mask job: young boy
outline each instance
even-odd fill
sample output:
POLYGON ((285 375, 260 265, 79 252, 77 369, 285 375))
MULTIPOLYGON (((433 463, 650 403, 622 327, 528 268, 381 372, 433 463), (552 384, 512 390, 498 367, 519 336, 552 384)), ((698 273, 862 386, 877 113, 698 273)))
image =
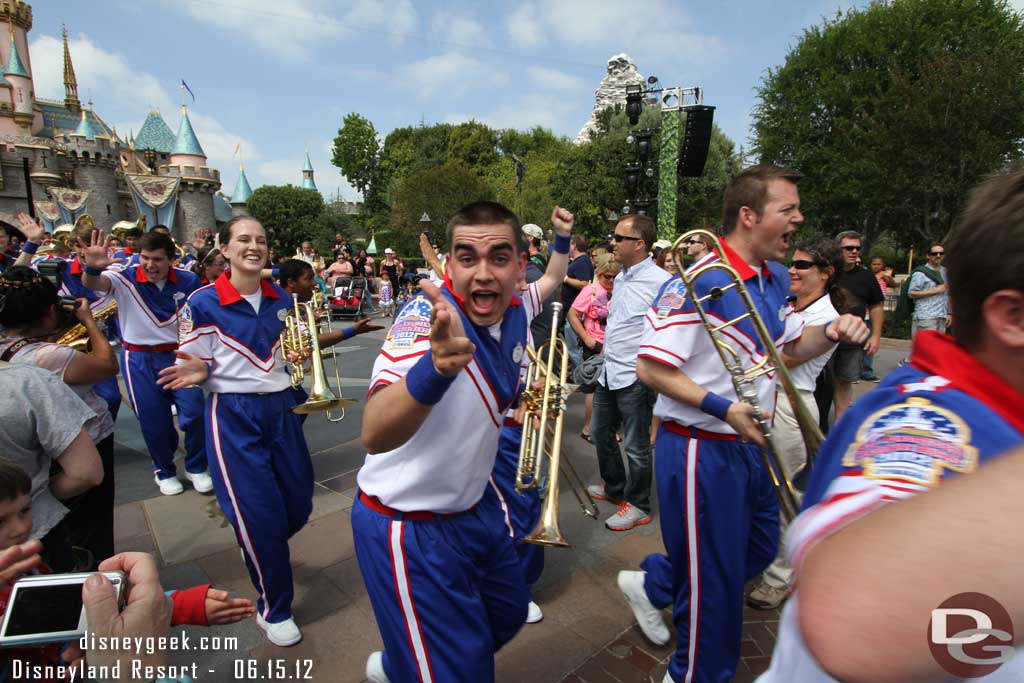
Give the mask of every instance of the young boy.
MULTIPOLYGON (((21 544, 26 544, 24 549, 35 554, 21 563, 21 575, 52 574, 37 553, 42 547, 39 541, 28 541, 33 524, 32 514, 31 481, 25 471, 9 460, 0 457, 0 552, 21 544)), ((230 599, 226 591, 213 589, 207 584, 169 593, 173 606, 171 625, 221 625, 233 623, 252 616, 256 610, 249 599, 230 599)), ((17 659, 31 665, 68 665, 71 660, 62 658, 66 643, 52 643, 35 647, 3 648, 0 652, 0 680, 10 680, 12 662, 17 659)), ((13 578, 10 583, 0 586, 0 621, 6 612, 12 589, 13 578)))

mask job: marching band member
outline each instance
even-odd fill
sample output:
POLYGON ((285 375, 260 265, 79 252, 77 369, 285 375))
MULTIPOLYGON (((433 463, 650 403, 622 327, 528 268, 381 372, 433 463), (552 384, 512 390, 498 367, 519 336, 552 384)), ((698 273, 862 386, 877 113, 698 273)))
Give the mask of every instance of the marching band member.
MULTIPOLYGON (((668 555, 651 554, 643 563, 644 572, 620 572, 619 584, 644 631, 653 639, 667 642, 668 634, 655 607, 671 604, 678 635, 677 647, 664 681, 677 683, 730 680, 739 657, 745 582, 760 574, 774 558, 778 540, 779 504, 758 448, 766 444, 750 404, 737 400, 733 384, 695 310, 691 294, 699 296, 730 282, 725 274, 715 270, 700 277, 694 293, 688 292, 678 275, 665 284, 647 315, 647 326, 638 361, 639 379, 659 393, 654 413, 662 420, 657 437, 655 461, 663 539, 668 555)), ((824 326, 807 327, 788 301, 790 280, 786 269, 775 261, 785 256, 791 235, 803 221, 796 184, 800 173, 765 165, 748 168, 735 177, 725 192, 723 225, 728 226, 720 256, 739 272, 776 346, 798 361, 820 355, 841 339, 863 343, 869 334, 863 321, 847 314, 824 326)), ((738 347, 745 368, 765 354, 748 319, 723 333, 738 347)), ((712 319, 731 320, 746 313, 737 292, 726 292, 725 296, 704 303, 712 319)), ((759 404, 770 420, 776 390, 772 376, 757 380, 759 404)))
MULTIPOLYGON (((114 301, 111 293, 98 293, 82 285, 82 275, 84 271, 84 262, 79 252, 70 258, 62 274, 59 294, 77 299, 85 298, 94 313, 105 308, 114 301)), ((16 216, 17 226, 26 237, 26 241, 23 247, 23 254, 33 255, 45 233, 41 224, 34 221, 23 211, 16 216)), ((106 403, 114 421, 116 421, 122 399, 115 371, 114 376, 94 384, 93 389, 106 403)), ((91 228, 85 225, 80 225, 72 231, 70 238, 71 244, 81 245, 79 251, 87 245, 91 237, 91 228)), ((108 336, 116 339, 118 333, 116 319, 110 319, 106 327, 108 336)), ((23 263, 19 257, 19 264, 23 263)))
MULTIPOLYGON (((310 301, 316 288, 315 274, 312 266, 305 261, 297 258, 285 261, 276 272, 280 286, 288 293, 290 301, 292 295, 297 293, 300 303, 304 303, 310 301)), ((371 318, 365 318, 357 321, 351 325, 336 331, 328 332, 318 335, 318 342, 321 348, 329 347, 360 334, 382 330, 383 326, 372 323, 371 318)))
POLYGON ((235 530, 252 582, 258 593, 257 623, 273 644, 284 647, 300 642, 302 635, 290 612, 294 592, 287 540, 303 527, 312 510, 313 468, 299 418, 292 410, 297 404, 284 359, 279 352, 281 331, 294 302, 283 290, 260 277, 268 251, 265 229, 254 217, 238 216, 225 223, 220 232, 220 245, 231 266, 215 283, 195 291, 181 312, 182 344, 176 365, 163 369, 158 384, 173 391, 200 383, 210 392, 207 398, 207 452, 218 503, 235 530))
POLYGON ((494 653, 516 633, 526 619, 529 597, 502 508, 489 481, 494 464, 503 416, 517 394, 529 322, 565 277, 573 215, 556 206, 551 217, 557 236, 547 272, 520 299, 515 290, 525 267, 526 253, 517 216, 500 204, 480 201, 462 208, 448 223, 449 259, 443 289, 423 280, 421 290, 398 314, 374 368, 361 437, 369 453, 358 477, 360 491, 351 514, 356 552, 386 650, 368 658, 366 676, 372 683, 426 681, 485 683, 494 679, 494 653))
POLYGON ((185 433, 185 476, 201 494, 212 491, 212 483, 206 471, 204 432, 202 413, 203 393, 199 388, 179 388, 169 392, 156 383, 158 372, 174 363, 174 352, 178 347, 177 326, 180 308, 185 298, 199 287, 198 277, 193 273, 170 266, 175 255, 173 241, 166 235, 152 231, 139 239, 139 264, 120 271, 104 270, 112 263, 102 231, 94 231, 89 246, 84 249, 85 266, 81 284, 96 292, 111 292, 117 304, 123 343, 122 367, 131 406, 139 421, 142 433, 154 464, 155 480, 164 496, 182 493, 183 487, 176 475, 174 458, 179 439, 171 411, 172 403, 177 406, 179 425, 185 433))
POLYGON ((212 283, 224 272, 227 266, 227 261, 219 249, 211 246, 199 250, 195 263, 194 272, 199 276, 201 284, 206 285, 212 283))
MULTIPOLYGON (((893 371, 879 386, 856 402, 821 445, 805 496, 802 510, 787 534, 787 554, 797 574, 796 588, 783 610, 771 666, 760 680, 766 683, 833 683, 837 680, 935 681, 939 680, 1018 681, 1024 679, 1024 662, 1017 638, 1016 658, 1000 667, 998 656, 1012 654, 1011 635, 968 638, 940 646, 929 623, 938 607, 977 609, 1000 629, 998 608, 1007 616, 1006 626, 1022 623, 1019 579, 1022 458, 1019 447, 1024 439, 1024 380, 1019 359, 1024 348, 1024 328, 1020 314, 1024 301, 1020 264, 1024 254, 1024 171, 1020 167, 992 178, 975 189, 946 250, 950 299, 956 323, 953 336, 928 330, 915 335, 909 363, 893 371), (980 587, 990 602, 950 600, 966 592, 981 600, 980 587), (936 568, 936 558, 950 562, 936 568)), ((976 618, 951 616, 950 629, 959 617, 964 628, 984 627, 976 618)))
POLYGON ((112 260, 123 267, 126 267, 139 264, 139 255, 136 251, 138 241, 144 234, 142 230, 136 227, 127 229, 124 234, 124 246, 122 249, 115 251, 112 260))

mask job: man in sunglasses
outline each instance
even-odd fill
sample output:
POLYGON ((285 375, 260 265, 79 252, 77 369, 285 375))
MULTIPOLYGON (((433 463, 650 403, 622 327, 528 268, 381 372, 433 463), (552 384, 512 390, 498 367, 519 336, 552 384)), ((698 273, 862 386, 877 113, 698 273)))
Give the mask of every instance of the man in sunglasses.
MULTIPOLYGON (((845 290, 847 305, 843 313, 848 313, 863 319, 867 317, 871 334, 866 344, 840 343, 834 354, 832 362, 834 386, 835 421, 839 419, 852 402, 852 384, 860 381, 865 357, 873 355, 878 351, 884 320, 884 296, 874 275, 859 263, 862 251, 862 236, 854 231, 843 231, 835 237, 842 251, 844 270, 840 276, 839 285, 845 290)), ((827 415, 826 409, 822 414, 827 415)))
POLYGON ((912 274, 908 289, 908 296, 914 301, 912 323, 912 335, 916 335, 919 330, 933 330, 945 333, 949 315, 946 280, 946 269, 942 264, 945 253, 943 245, 936 242, 931 245, 927 253, 928 257, 927 264, 916 268, 912 274))

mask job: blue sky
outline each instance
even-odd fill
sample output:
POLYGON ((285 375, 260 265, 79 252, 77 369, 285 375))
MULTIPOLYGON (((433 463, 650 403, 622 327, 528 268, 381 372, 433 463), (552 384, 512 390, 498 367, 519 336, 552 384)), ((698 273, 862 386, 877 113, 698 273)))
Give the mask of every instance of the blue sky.
POLYGON ((539 124, 572 139, 590 115, 594 94, 612 54, 630 53, 643 76, 657 75, 663 85, 703 86, 706 104, 716 105, 716 122, 739 144, 746 145, 756 87, 769 68, 780 64, 803 30, 858 0, 815 0, 775 3, 751 0, 724 2, 525 0, 507 3, 387 0, 102 0, 90 3, 64 0, 33 3, 34 26, 30 36, 31 60, 38 96, 63 100, 60 24, 66 23, 82 101, 92 98, 97 113, 122 134, 140 127, 150 107, 158 107, 173 130, 178 129, 180 101, 178 82, 184 77, 197 97, 189 103, 191 119, 212 166, 221 170, 225 193, 233 189, 239 163, 230 156, 240 142, 251 185, 300 183, 304 151, 308 148, 321 192, 353 199, 356 195, 330 162, 332 141, 344 115, 355 110, 370 119, 382 136, 394 128, 421 122, 461 122, 472 118, 499 127, 528 128, 539 124))

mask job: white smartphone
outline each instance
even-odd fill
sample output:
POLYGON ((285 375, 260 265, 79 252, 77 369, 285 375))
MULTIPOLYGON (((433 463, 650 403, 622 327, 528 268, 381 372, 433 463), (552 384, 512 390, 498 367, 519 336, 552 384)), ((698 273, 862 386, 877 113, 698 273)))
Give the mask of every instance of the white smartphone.
MULTIPOLYGON (((29 576, 19 579, 13 584, 0 631, 0 646, 6 647, 53 642, 77 640, 84 636, 87 628, 87 619, 82 600, 83 585, 93 572, 73 573, 29 576)), ((116 591, 119 609, 123 608, 127 595, 125 575, 119 571, 103 571, 104 575, 110 580, 116 591)))

